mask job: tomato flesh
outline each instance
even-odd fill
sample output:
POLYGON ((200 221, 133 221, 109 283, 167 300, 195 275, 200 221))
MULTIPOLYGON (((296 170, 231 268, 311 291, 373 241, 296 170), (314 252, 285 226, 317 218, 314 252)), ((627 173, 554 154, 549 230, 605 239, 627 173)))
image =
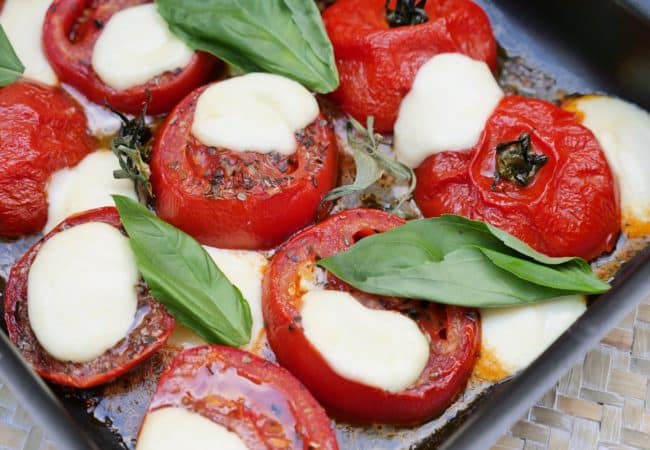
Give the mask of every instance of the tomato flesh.
POLYGON ((390 132, 393 128, 401 102, 410 89, 418 69, 433 56, 440 53, 459 52, 487 63, 493 71, 497 68, 496 44, 487 15, 480 7, 470 0, 428 0, 425 7, 429 20, 423 24, 390 28, 385 16, 385 0, 339 0, 323 12, 323 21, 333 46, 340 78, 340 87, 331 95, 343 110, 364 124, 368 116, 374 116, 377 131, 390 132))
POLYGON ((253 354, 234 348, 219 346, 201 346, 186 350, 176 356, 162 375, 148 412, 167 407, 180 407, 198 413, 236 433, 251 450, 262 449, 312 449, 335 450, 339 448, 329 419, 322 408, 305 388, 289 373, 280 367, 253 354))
POLYGON ((369 234, 387 231, 404 223, 399 217, 375 210, 358 209, 344 211, 296 235, 284 245, 275 256, 265 275, 263 286, 263 311, 269 342, 279 362, 301 380, 327 409, 343 419, 367 423, 414 424, 423 422, 438 415, 462 392, 471 373, 478 353, 480 340, 480 325, 477 311, 423 302, 381 297, 360 292, 328 274, 327 289, 349 291, 367 307, 393 310, 406 314, 413 319, 430 340, 430 357, 424 370, 415 384, 400 392, 390 392, 354 381, 337 374, 307 338, 301 325, 300 312, 302 294, 300 284, 301 277, 317 260, 346 250, 358 239, 369 234))
POLYGON ((173 331, 175 320, 160 303, 155 300, 144 285, 138 290, 138 310, 134 324, 125 338, 94 360, 82 363, 75 363, 58 360, 49 355, 38 341, 29 323, 27 299, 29 270, 41 247, 46 241, 58 233, 72 227, 91 222, 102 222, 121 229, 121 222, 117 210, 113 207, 104 207, 71 216, 55 228, 29 250, 12 268, 5 290, 5 320, 10 339, 38 374, 44 378, 59 384, 80 388, 86 388, 105 383, 123 374, 152 355, 162 346, 173 331))
POLYGON ((134 6, 151 2, 147 0, 55 0, 47 12, 43 27, 43 42, 44 50, 53 68, 60 80, 73 86, 94 102, 100 104, 107 102, 115 109, 132 114, 139 114, 147 101, 150 92, 151 97, 146 110, 153 115, 167 112, 191 90, 207 81, 214 71, 217 61, 213 56, 203 52, 196 52, 187 66, 177 71, 168 71, 141 85, 118 91, 105 84, 94 71, 91 63, 93 49, 105 23, 118 11, 134 6))
POLYGON ((46 185, 52 173, 62 168, 74 166, 90 152, 95 149, 95 141, 87 132, 87 124, 84 112, 74 100, 58 88, 53 88, 38 84, 19 81, 0 90, 0 185, 0 236, 15 237, 40 231, 46 225, 48 210, 46 185))
POLYGON ((509 95, 502 100, 488 121, 479 143, 469 151, 440 153, 427 158, 416 171, 418 182, 414 196, 419 208, 426 217, 438 216, 445 213, 457 214, 491 223, 523 240, 540 252, 552 256, 578 256, 590 260, 613 249, 619 232, 620 214, 615 181, 602 151, 594 135, 579 123, 576 116, 544 101, 509 95), (530 133, 533 152, 548 156, 548 160, 526 187, 502 179, 494 187, 495 153, 498 143, 516 140, 523 133, 530 133))
POLYGON ((320 201, 334 185, 336 179, 337 161, 336 141, 330 123, 321 115, 310 125, 296 133, 298 147, 294 155, 284 156, 277 153, 236 152, 223 148, 208 147, 200 143, 191 133, 192 123, 197 100, 207 86, 196 90, 180 103, 168 117, 156 139, 151 164, 153 189, 156 197, 156 211, 160 217, 188 233, 204 244, 222 248, 267 249, 279 244, 294 232, 313 222, 320 201))

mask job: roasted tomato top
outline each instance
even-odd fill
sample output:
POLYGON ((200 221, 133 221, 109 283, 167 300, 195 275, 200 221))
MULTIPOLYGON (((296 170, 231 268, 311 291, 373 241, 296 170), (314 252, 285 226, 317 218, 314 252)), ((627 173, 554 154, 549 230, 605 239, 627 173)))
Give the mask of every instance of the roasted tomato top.
POLYGON ((30 325, 28 314, 28 277, 30 268, 42 245, 54 235, 69 228, 89 222, 103 222, 121 229, 121 222, 117 210, 113 207, 104 207, 69 217, 55 228, 29 250, 13 267, 6 285, 5 298, 5 320, 10 339, 38 374, 44 378, 59 384, 80 388, 87 388, 107 382, 121 375, 156 352, 165 342, 173 330, 175 321, 167 312, 164 307, 151 296, 148 289, 143 284, 138 290, 138 308, 135 321, 127 336, 98 358, 84 363, 74 363, 57 360, 48 354, 39 343, 30 325))
POLYGON ((321 199, 333 186, 336 178, 337 158, 336 142, 331 125, 321 114, 313 123, 296 133, 298 148, 294 154, 286 157, 277 153, 236 152, 223 148, 208 147, 199 142, 191 133, 192 123, 197 100, 207 86, 196 90, 180 103, 167 118, 156 139, 151 164, 153 189, 156 197, 156 211, 160 217, 185 231, 204 244, 225 248, 266 249, 276 246, 293 233, 312 222, 321 199))
POLYGON ((46 225, 48 210, 46 184, 52 173, 60 169, 76 165, 85 156, 95 148, 95 141, 87 132, 87 124, 84 112, 74 100, 59 89, 25 82, 17 82, 0 89, 0 182, 0 236, 14 237, 39 231, 46 225))
POLYGON ((179 71, 167 72, 142 85, 118 91, 105 84, 93 70, 91 63, 93 49, 105 23, 117 12, 126 8, 149 2, 149 0, 55 0, 47 12, 43 27, 43 43, 45 52, 54 70, 62 82, 72 85, 94 102, 102 104, 106 101, 113 107, 121 111, 134 114, 141 113, 150 92, 151 97, 146 110, 153 115, 167 112, 193 89, 207 81, 211 75, 217 62, 215 58, 203 52, 196 52, 188 65, 179 71))
POLYGON ((181 407, 199 414, 236 433, 251 450, 264 449, 311 449, 334 450, 339 449, 329 419, 322 408, 302 384, 289 373, 275 364, 244 351, 233 348, 220 346, 201 346, 188 349, 177 355, 163 374, 149 408, 149 412, 168 407, 181 407))
POLYGON ((551 256, 578 256, 591 260, 604 252, 612 250, 619 232, 620 214, 615 182, 605 157, 596 139, 589 130, 579 124, 576 116, 544 101, 509 95, 502 100, 488 121, 486 128, 478 144, 469 151, 439 153, 428 158, 416 171, 418 182, 415 192, 415 199, 423 214, 428 217, 451 213, 485 221, 505 230, 526 242, 537 250, 551 256), (517 151, 524 145, 530 157, 545 159, 545 163, 536 168, 524 183, 501 177, 494 178, 498 163, 509 164, 502 158, 497 159, 497 146, 507 151, 505 143, 517 151))
MULTIPOLYGON (((410 89, 418 69, 434 55, 447 52, 459 52, 487 63, 493 71, 497 68, 496 44, 488 18, 482 9, 470 0, 428 0, 425 7, 429 19, 425 23, 391 28, 386 17, 386 0, 339 0, 324 12, 323 19, 328 34, 332 42, 340 78, 340 86, 333 96, 344 110, 363 123, 369 115, 374 116, 376 129, 381 132, 388 132, 392 130, 402 100, 410 89)), ((389 1, 389 7, 394 9, 395 1, 389 1)))
POLYGON ((346 250, 357 240, 374 233, 384 232, 404 223, 399 217, 375 210, 357 209, 342 212, 298 234, 286 243, 275 256, 265 275, 263 286, 263 311, 269 342, 279 362, 303 382, 320 402, 335 415, 354 421, 399 424, 421 423, 439 414, 462 392, 475 364, 480 342, 480 325, 477 311, 455 307, 447 307, 431 303, 375 296, 353 289, 328 273, 325 288, 348 291, 367 307, 397 311, 412 317, 430 342, 430 355, 426 366, 415 384, 400 392, 390 392, 346 378, 335 372, 306 336, 301 323, 301 298, 304 293, 300 281, 305 274, 312 273, 317 260, 346 250))

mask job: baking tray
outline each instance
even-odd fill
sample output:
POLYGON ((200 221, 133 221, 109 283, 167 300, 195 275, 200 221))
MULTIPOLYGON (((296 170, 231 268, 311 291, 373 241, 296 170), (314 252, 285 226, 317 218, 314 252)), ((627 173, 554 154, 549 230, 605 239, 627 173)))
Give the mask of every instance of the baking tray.
MULTIPOLYGON (((650 0, 527 0, 478 0, 479 4, 488 12, 498 41, 503 49, 501 83, 521 93, 554 100, 571 93, 602 92, 620 96, 650 109, 650 0)), ((535 402, 576 362, 645 297, 650 296, 650 249, 647 248, 624 266, 617 274, 610 292, 593 300, 587 312, 534 363, 520 375, 496 386, 474 400, 466 410, 459 414, 435 435, 427 436, 422 433, 423 428, 413 430, 415 447, 425 449, 440 447, 450 449, 486 449, 535 402)), ((49 438, 62 450, 91 449, 123 449, 122 445, 106 424, 97 422, 88 411, 88 403, 60 388, 51 389, 28 368, 4 335, 0 332, 0 374, 9 384, 23 405, 37 422, 43 425, 49 438)), ((10 244, 13 253, 27 248, 28 242, 10 244)), ((2 266, 2 250, 8 244, 0 242, 0 266, 2 266)), ((4 284, 0 277, 0 292, 4 284)))

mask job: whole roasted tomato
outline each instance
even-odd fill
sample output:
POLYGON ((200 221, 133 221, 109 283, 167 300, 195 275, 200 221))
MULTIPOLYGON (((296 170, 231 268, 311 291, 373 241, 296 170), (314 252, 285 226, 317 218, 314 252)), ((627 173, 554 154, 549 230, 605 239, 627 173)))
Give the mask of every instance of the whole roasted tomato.
POLYGON ((0 171, 0 236, 15 237, 40 231, 46 225, 48 209, 46 185, 52 173, 62 168, 74 166, 90 152, 95 149, 95 140, 87 133, 87 124, 84 112, 74 100, 60 89, 26 82, 17 82, 0 89, 0 171))
POLYGON ((107 382, 123 374, 155 353, 165 342, 173 330, 175 321, 162 305, 153 298, 145 286, 138 292, 138 312, 136 319, 129 332, 121 341, 94 360, 82 363, 61 361, 49 355, 38 341, 30 325, 28 314, 28 280, 30 268, 43 244, 49 239, 60 232, 75 226, 91 222, 102 222, 121 229, 121 220, 115 207, 103 207, 72 216, 61 223, 30 249, 13 267, 6 285, 4 311, 6 324, 10 339, 38 374, 44 378, 59 384, 80 388, 87 388, 107 382))
POLYGON ((153 190, 156 198, 155 209, 160 217, 188 233, 204 244, 222 248, 267 249, 278 245, 294 232, 313 222, 320 201, 335 183, 337 166, 336 142, 331 125, 322 115, 304 129, 296 133, 298 148, 294 154, 287 156, 277 153, 237 152, 226 149, 205 146, 194 137, 191 131, 197 101, 206 86, 194 91, 181 102, 166 119, 156 139, 151 164, 153 190))
POLYGON ((399 424, 421 423, 438 415, 451 403, 464 388, 476 361, 480 342, 480 326, 478 314, 473 310, 424 302, 375 296, 356 290, 329 274, 324 288, 348 291, 368 308, 394 310, 413 318, 430 343, 429 359, 417 382, 401 392, 389 392, 339 375, 328 363, 306 336, 301 321, 302 276, 312 270, 317 260, 346 250, 359 238, 386 231, 405 223, 399 217, 375 210, 357 209, 344 211, 296 235, 284 245, 274 257, 263 281, 263 311, 269 342, 280 364, 300 379, 321 403, 334 414, 353 421, 399 424))
POLYGON ((619 231, 620 215, 616 185, 605 157, 594 135, 579 123, 575 114, 563 110, 545 101, 509 95, 502 100, 488 121, 484 132, 477 145, 469 151, 439 153, 428 158, 416 170, 418 182, 415 192, 415 199, 422 213, 428 217, 451 213, 485 221, 505 230, 526 242, 537 250, 551 256, 579 256, 589 260, 613 248, 619 231))
POLYGON ((105 23, 118 11, 134 6, 150 2, 150 0, 55 0, 46 14, 43 26, 43 46, 50 63, 61 81, 73 86, 95 103, 102 104, 106 101, 117 110, 136 115, 141 112, 150 95, 147 111, 153 115, 167 112, 193 89, 207 81, 211 75, 217 61, 214 57, 202 52, 196 52, 188 65, 179 71, 168 72, 156 77, 145 84, 118 91, 105 84, 94 71, 91 64, 93 49, 105 23))
POLYGON ((436 0, 420 1, 392 0, 388 3, 384 0, 339 0, 324 12, 323 19, 328 34, 332 42, 340 78, 340 86, 332 95, 345 111, 364 124, 368 116, 374 116, 376 129, 381 132, 388 132, 392 130, 402 100, 410 89, 418 69, 434 55, 447 52, 459 52, 478 60, 484 61, 495 71, 497 63, 496 44, 487 15, 479 6, 469 0, 436 0), (422 3, 426 4, 422 10, 415 7, 422 3))
MULTIPOLYGON (((201 346, 186 350, 176 356, 162 375, 148 411, 148 415, 165 408, 184 408, 200 415, 234 432, 251 449, 309 449, 338 450, 337 441, 329 419, 322 408, 307 390, 289 373, 280 367, 253 354, 234 348, 219 346, 201 346)), ((146 442, 149 448, 156 448, 152 443, 158 437, 150 435, 146 430, 148 416, 145 417, 139 438, 141 445, 151 437, 152 442, 146 442)), ((213 448, 220 448, 217 441, 213 448)))

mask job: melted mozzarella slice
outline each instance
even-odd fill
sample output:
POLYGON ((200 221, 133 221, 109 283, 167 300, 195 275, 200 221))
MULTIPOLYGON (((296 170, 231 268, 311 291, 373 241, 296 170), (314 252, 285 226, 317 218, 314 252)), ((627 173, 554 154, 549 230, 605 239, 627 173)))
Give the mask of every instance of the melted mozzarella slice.
POLYGON ((475 369, 476 374, 481 378, 496 381, 524 369, 555 341, 586 309, 586 298, 580 295, 562 297, 537 304, 502 308, 480 309, 482 330, 481 355, 475 369))
POLYGON ((578 112, 582 119, 582 123, 593 132, 602 147, 611 168, 618 180, 621 196, 622 228, 629 237, 638 237, 650 234, 650 172, 650 114, 638 107, 619 99, 602 96, 587 96, 571 100, 564 105, 565 109, 578 112))
POLYGON ((92 67, 102 81, 109 86, 118 91, 141 85, 166 72, 182 68, 188 65, 194 52, 184 43, 171 33, 164 19, 160 16, 154 3, 149 3, 124 9, 113 15, 105 25, 94 47, 92 57, 92 67))
POLYGON ((50 179, 47 189, 48 197, 48 221, 44 230, 48 232, 64 219, 75 213, 99 207, 114 205, 111 194, 119 194, 137 200, 134 184, 131 179, 114 179, 113 171, 120 168, 117 158, 111 151, 99 150, 88 155, 76 166, 72 168, 65 168, 54 173, 50 179))
POLYGON ((15 51, 25 68, 23 76, 49 85, 56 85, 58 80, 47 59, 42 47, 42 26, 45 14, 53 0, 5 0, 0 17, 0 23, 4 29, 15 51))
POLYGON ((429 357, 429 345, 427 339, 413 320, 399 313, 391 311, 368 309, 347 292, 324 290, 314 290, 303 294, 301 313, 305 335, 336 373, 346 378, 371 386, 393 392, 402 391, 416 382, 425 367, 429 357))
POLYGON ((197 102, 192 127, 192 133, 203 145, 227 148, 234 151, 254 151, 260 153, 275 151, 282 154, 293 154, 297 147, 295 132, 305 127, 315 120, 319 113, 319 107, 313 95, 297 82, 278 75, 262 73, 252 73, 219 82, 212 85, 201 94, 197 102))
POLYGON ((136 450, 207 450, 212 449, 217 450, 248 450, 247 446, 237 434, 199 414, 179 407, 166 407, 154 411, 147 414, 141 429, 136 450))
MULTIPOLYGON (((261 253, 253 251, 220 249, 207 246, 203 246, 220 269, 232 284, 239 288, 242 294, 249 304, 253 321, 250 343, 241 347, 250 351, 255 349, 264 327, 261 302, 262 294, 262 281, 268 261, 261 253)), ((177 324, 169 341, 170 345, 177 345, 185 348, 205 344, 201 338, 184 326, 177 324)))
POLYGON ((483 62, 474 60, 464 55, 456 53, 447 53, 434 56, 418 70, 411 90, 402 101, 394 129, 394 143, 397 159, 404 164, 413 168, 418 166, 429 156, 442 151, 469 149, 477 143, 488 119, 503 95, 488 66, 483 62))
POLYGON ((134 255, 125 236, 117 229, 105 223, 91 222, 70 228, 55 235, 43 244, 34 260, 28 275, 28 314, 31 326, 39 342, 50 355, 62 361, 85 362, 97 358, 125 337, 134 319, 137 307, 137 295, 136 288, 139 278, 134 255))

